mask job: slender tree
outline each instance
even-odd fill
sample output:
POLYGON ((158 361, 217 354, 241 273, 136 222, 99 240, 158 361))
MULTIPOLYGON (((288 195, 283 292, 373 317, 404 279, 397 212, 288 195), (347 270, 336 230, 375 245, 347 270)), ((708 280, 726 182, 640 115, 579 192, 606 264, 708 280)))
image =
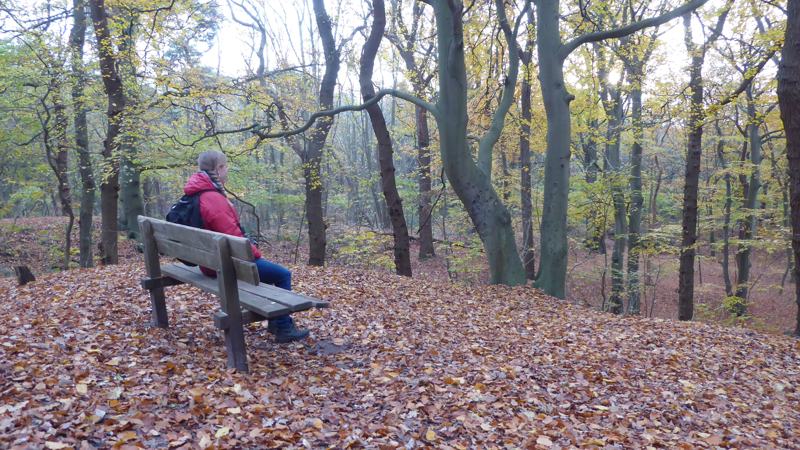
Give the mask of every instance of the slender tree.
POLYGON ((722 8, 715 24, 702 44, 695 44, 692 38, 691 16, 687 14, 684 18, 685 44, 691 57, 689 86, 690 94, 689 118, 687 122, 688 134, 682 218, 682 238, 679 268, 678 316, 680 320, 691 320, 693 316, 694 277, 696 248, 698 212, 698 192, 702 145, 703 126, 708 116, 715 111, 737 98, 750 84, 755 77, 774 54, 774 50, 768 50, 766 56, 749 71, 745 75, 738 87, 720 100, 707 108, 704 103, 704 84, 702 70, 706 53, 710 46, 720 35, 734 0, 728 0, 722 8))
MULTIPOLYGON (((396 48, 408 71, 414 95, 421 99, 426 99, 425 93, 435 72, 426 73, 425 69, 428 65, 434 47, 432 43, 426 45, 418 38, 423 30, 424 19, 423 15, 425 6, 423 2, 413 1, 411 27, 405 24, 402 12, 403 1, 393 0, 393 27, 386 31, 386 37, 396 48), (422 46, 421 52, 418 47, 422 46)), ((428 125, 428 110, 420 105, 415 105, 415 123, 418 171, 418 214, 420 222, 419 229, 419 259, 425 259, 435 255, 432 230, 431 171, 430 131, 428 125)))
MULTIPOLYGON (((412 276, 410 258, 409 237, 401 199, 396 184, 393 157, 392 142, 383 113, 379 105, 375 103, 367 107, 367 109, 378 144, 378 158, 382 189, 392 226, 394 239, 394 259, 397 275, 412 276)), ((361 57, 359 78, 363 100, 367 101, 376 95, 372 80, 375 57, 378 51, 386 25, 384 0, 372 0, 373 23, 371 31, 365 43, 361 57)))
POLYGON ((75 146, 78 156, 78 166, 81 182, 81 188, 79 220, 79 239, 80 267, 93 267, 92 237, 93 215, 96 189, 89 146, 87 119, 87 109, 84 97, 84 89, 86 82, 86 77, 84 69, 83 52, 86 30, 86 4, 84 0, 73 0, 73 21, 70 36, 70 46, 72 82, 72 98, 74 114, 74 132, 75 146))
POLYGON ((535 40, 534 14, 532 8, 528 13, 528 29, 525 50, 520 55, 524 65, 520 91, 520 118, 521 122, 519 143, 520 153, 520 183, 522 226, 523 236, 522 247, 522 259, 527 280, 535 280, 535 248, 533 232, 533 212, 531 195, 532 175, 530 140, 532 116, 531 99, 532 83, 534 71, 532 54, 534 50, 535 40))
POLYGON ((609 80, 609 71, 607 55, 603 48, 598 43, 594 43, 598 64, 598 78, 600 85, 600 95, 607 119, 607 124, 605 140, 604 175, 609 181, 611 189, 614 208, 614 243, 611 262, 611 273, 612 289, 610 299, 604 306, 606 310, 615 314, 621 314, 623 310, 624 280, 624 254, 627 237, 626 206, 621 177, 622 162, 620 153, 622 129, 625 117, 621 85, 626 74, 622 73, 615 87, 609 80))
MULTIPOLYGON (((794 253, 795 280, 800 280, 800 0, 788 0, 787 21, 782 54, 777 76, 778 80, 778 86, 777 91, 781 115, 786 135, 786 152, 789 165, 791 218, 792 232, 792 246, 794 253)), ((798 307, 794 335, 800 337, 800 282, 795 281, 796 302, 798 307)))
POLYGON ((708 0, 695 0, 664 14, 615 29, 584 34, 566 42, 561 40, 559 0, 537 0, 537 40, 539 76, 548 124, 545 164, 544 196, 541 229, 540 270, 535 284, 549 294, 564 299, 567 267, 567 210, 569 187, 570 149, 570 102, 575 98, 566 89, 564 77, 564 64, 567 58, 576 48, 587 43, 622 37, 644 28, 665 23, 704 4, 708 0))
POLYGON ((104 0, 90 0, 90 5, 97 43, 100 65, 100 69, 108 104, 106 115, 108 121, 106 134, 103 145, 103 168, 100 188, 101 194, 101 264, 116 264, 118 260, 118 232, 117 223, 119 180, 119 163, 117 155, 121 138, 121 129, 126 102, 126 98, 121 78, 117 69, 118 63, 109 29, 107 11, 104 0))
MULTIPOLYGON (((630 201, 628 221, 628 238, 627 281, 628 305, 627 310, 628 314, 639 314, 641 289, 639 268, 640 252, 640 242, 643 201, 642 188, 642 161, 644 134, 642 115, 642 85, 644 81, 645 69, 655 47, 658 27, 655 27, 649 35, 632 36, 632 48, 630 52, 623 52, 621 57, 626 67, 626 72, 629 78, 631 106, 631 123, 633 138, 630 161, 630 201), (644 43, 644 51, 636 51, 644 43)), ((636 14, 631 9, 631 15, 636 14)))
MULTIPOLYGON (((324 265, 327 240, 322 201, 323 185, 321 166, 323 154, 323 149, 333 122, 333 115, 320 119, 310 133, 309 141, 302 158, 303 170, 305 180, 306 198, 306 214, 308 222, 309 248, 308 265, 320 266, 324 265)), ((336 46, 331 27, 331 21, 326 11, 323 0, 313 0, 313 5, 317 26, 323 46, 325 62, 325 72, 319 89, 319 104, 321 109, 328 110, 333 108, 333 96, 340 64, 340 51, 336 46)))

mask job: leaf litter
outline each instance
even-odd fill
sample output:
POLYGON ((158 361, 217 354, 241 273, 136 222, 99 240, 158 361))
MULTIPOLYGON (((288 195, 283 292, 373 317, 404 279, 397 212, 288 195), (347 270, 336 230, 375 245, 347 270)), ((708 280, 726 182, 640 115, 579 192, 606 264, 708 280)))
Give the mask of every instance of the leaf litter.
POLYGON ((113 448, 456 448, 798 448, 800 423, 800 344, 797 339, 705 324, 612 316, 545 296, 531 287, 467 286, 352 269, 291 266, 297 291, 331 301, 331 308, 294 314, 299 324, 311 330, 312 337, 304 342, 278 346, 262 324, 249 325, 246 332, 251 373, 243 375, 226 369, 223 339, 211 320, 217 299, 188 285, 167 288, 170 329, 151 328, 149 298, 137 282, 145 275, 140 263, 43 275, 32 284, 16 288, 12 279, 0 279, 0 447, 68 449, 113 448))

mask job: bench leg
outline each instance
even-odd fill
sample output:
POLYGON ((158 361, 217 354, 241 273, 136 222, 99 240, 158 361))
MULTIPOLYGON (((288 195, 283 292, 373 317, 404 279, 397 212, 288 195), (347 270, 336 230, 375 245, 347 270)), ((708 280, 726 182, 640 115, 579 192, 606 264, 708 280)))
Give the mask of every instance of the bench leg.
POLYGON ((225 344, 227 352, 227 368, 234 368, 238 371, 243 372, 249 372, 248 368, 247 357, 243 326, 241 322, 232 325, 225 330, 225 344))
POLYGON ((168 328, 168 317, 165 300, 164 289, 163 287, 158 287, 150 290, 150 294, 152 315, 151 322, 152 326, 163 328, 168 328))

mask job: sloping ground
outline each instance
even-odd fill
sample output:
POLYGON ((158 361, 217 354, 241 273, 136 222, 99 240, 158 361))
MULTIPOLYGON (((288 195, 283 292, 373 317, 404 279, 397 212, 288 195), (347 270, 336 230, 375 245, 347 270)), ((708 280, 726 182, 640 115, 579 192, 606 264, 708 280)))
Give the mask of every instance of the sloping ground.
MULTIPOLYGON (((0 276, 14 276, 13 267, 19 265, 27 265, 37 277, 42 273, 63 270, 63 250, 67 217, 26 217, 17 219, 0 219, 0 276)), ((120 260, 142 257, 136 252, 133 241, 123 238, 121 234, 118 243, 120 260)), ((76 220, 71 234, 72 242, 71 267, 79 267, 79 227, 76 220)), ((96 246, 100 241, 100 217, 96 217, 93 226, 93 250, 95 262, 99 262, 99 254, 96 246)))
POLYGON ((171 329, 149 329, 149 299, 137 285, 144 272, 139 264, 45 275, 25 287, 14 287, 10 279, 0 281, 0 447, 19 448, 154 448, 413 447, 460 448, 675 447, 798 448, 800 444, 800 343, 795 339, 709 325, 610 316, 548 298, 529 288, 471 288, 355 270, 293 267, 297 290, 332 301, 331 309, 297 314, 299 323, 313 332, 308 342, 277 346, 262 325, 247 330, 251 374, 226 372, 224 346, 210 319, 215 300, 191 287, 168 288, 171 329))

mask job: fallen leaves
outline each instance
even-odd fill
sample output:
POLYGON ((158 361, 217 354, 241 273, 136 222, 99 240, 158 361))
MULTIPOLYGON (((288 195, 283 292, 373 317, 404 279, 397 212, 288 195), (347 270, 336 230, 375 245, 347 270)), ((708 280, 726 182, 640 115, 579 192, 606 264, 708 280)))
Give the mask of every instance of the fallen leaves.
POLYGON ((534 448, 602 447, 720 447, 789 448, 796 445, 794 430, 799 429, 800 345, 793 339, 701 324, 614 317, 548 298, 530 288, 466 287, 420 278, 411 279, 349 269, 292 267, 299 291, 331 300, 331 309, 298 313, 295 318, 312 332, 312 338, 301 344, 277 345, 263 326, 253 325, 246 330, 251 374, 238 374, 225 368, 224 342, 211 320, 217 299, 188 286, 167 288, 171 329, 149 328, 150 300, 137 284, 144 272, 138 263, 48 275, 22 288, 0 280, 0 440, 0 447, 73 448, 211 448, 344 447, 393 448, 401 447, 476 448, 499 446, 534 448))

